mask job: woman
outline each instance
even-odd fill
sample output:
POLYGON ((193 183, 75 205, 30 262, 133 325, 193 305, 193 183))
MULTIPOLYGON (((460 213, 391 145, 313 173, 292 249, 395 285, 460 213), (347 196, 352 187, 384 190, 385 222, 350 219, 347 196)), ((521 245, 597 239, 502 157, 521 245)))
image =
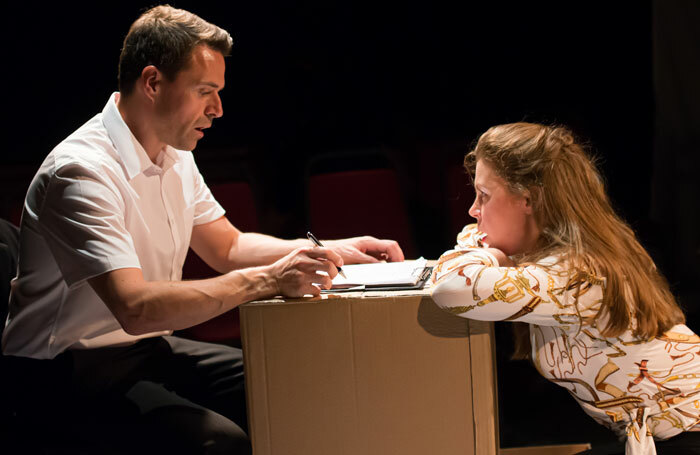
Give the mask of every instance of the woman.
POLYGON ((469 212, 478 222, 465 228, 458 237, 458 246, 442 255, 433 275, 433 298, 438 305, 449 312, 470 319, 516 321, 516 359, 529 357, 544 377, 568 389, 588 414, 626 440, 626 454, 656 454, 654 439, 670 441, 657 443, 658 447, 680 447, 676 453, 691 453, 685 447, 700 447, 700 432, 691 432, 700 421, 700 338, 684 325, 685 318, 649 255, 640 245, 631 229, 614 213, 594 164, 567 129, 526 123, 495 126, 481 136, 475 148, 465 157, 465 166, 473 177, 476 198, 469 212))

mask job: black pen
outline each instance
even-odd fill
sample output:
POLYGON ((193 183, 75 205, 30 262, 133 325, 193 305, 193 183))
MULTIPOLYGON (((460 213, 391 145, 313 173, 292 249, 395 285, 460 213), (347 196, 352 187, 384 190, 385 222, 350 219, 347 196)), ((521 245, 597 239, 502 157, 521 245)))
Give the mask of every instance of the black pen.
MULTIPOLYGON (((323 248, 324 248, 323 244, 309 231, 308 233, 307 231, 307 238, 317 246, 323 248)), ((347 277, 342 270, 341 267, 337 266, 338 273, 344 278, 347 279, 347 277)))

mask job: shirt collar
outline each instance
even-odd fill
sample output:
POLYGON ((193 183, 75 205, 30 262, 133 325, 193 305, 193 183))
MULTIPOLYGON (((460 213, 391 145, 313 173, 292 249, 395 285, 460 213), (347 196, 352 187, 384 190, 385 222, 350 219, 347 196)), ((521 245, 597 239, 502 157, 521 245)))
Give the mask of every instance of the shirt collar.
POLYGON ((140 173, 144 173, 148 175, 164 173, 179 160, 179 155, 173 147, 167 146, 157 159, 160 166, 153 163, 142 146, 125 123, 115 101, 120 93, 116 92, 111 95, 102 112, 103 116, 103 123, 122 162, 129 179, 130 180, 140 173))

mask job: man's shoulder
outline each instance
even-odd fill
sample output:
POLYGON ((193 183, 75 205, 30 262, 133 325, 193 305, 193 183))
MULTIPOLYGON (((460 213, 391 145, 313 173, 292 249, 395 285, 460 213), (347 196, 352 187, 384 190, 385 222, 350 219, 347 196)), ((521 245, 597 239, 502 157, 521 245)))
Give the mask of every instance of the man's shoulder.
POLYGON ((66 168, 82 168, 93 171, 98 171, 106 166, 111 167, 118 164, 118 157, 108 132, 102 121, 102 114, 97 114, 62 141, 52 150, 49 156, 54 171, 66 168))

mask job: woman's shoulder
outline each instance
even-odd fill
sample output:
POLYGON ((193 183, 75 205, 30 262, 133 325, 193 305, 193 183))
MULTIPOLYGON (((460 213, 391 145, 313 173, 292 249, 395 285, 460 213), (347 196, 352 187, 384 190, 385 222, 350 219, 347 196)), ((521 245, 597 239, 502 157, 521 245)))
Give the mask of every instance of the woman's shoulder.
POLYGON ((691 329, 684 324, 677 324, 658 338, 665 341, 687 343, 700 344, 700 337, 694 333, 691 329))

